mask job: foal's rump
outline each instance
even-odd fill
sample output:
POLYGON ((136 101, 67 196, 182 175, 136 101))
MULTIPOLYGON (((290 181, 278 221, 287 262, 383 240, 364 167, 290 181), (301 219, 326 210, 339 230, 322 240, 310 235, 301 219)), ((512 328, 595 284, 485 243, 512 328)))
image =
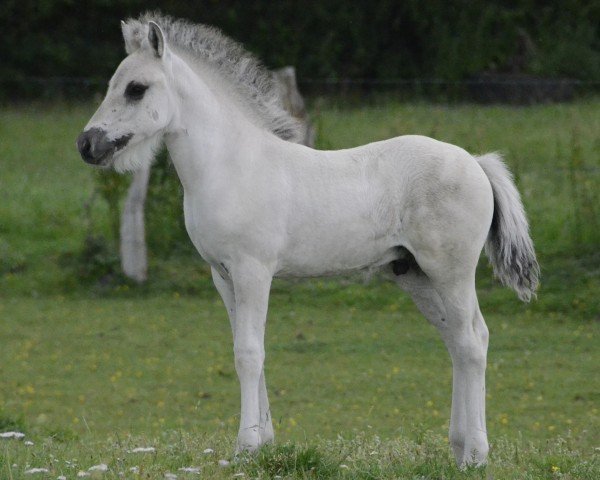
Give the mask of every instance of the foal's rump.
POLYGON ((443 269, 470 271, 474 269, 488 234, 493 214, 493 192, 488 178, 474 157, 462 148, 426 137, 416 136, 398 137, 398 161, 401 169, 399 183, 405 190, 400 207, 401 225, 405 247, 411 252, 425 273, 443 269))
POLYGON ((467 271, 474 269, 483 245, 497 276, 502 283, 514 289, 522 300, 528 301, 535 293, 538 284, 539 268, 530 236, 528 223, 520 197, 512 176, 499 154, 493 153, 475 157, 458 147, 424 137, 411 136, 398 138, 405 144, 401 151, 408 155, 414 167, 408 187, 403 225, 407 242, 404 246, 412 252, 420 266, 425 272, 443 268, 467 271))

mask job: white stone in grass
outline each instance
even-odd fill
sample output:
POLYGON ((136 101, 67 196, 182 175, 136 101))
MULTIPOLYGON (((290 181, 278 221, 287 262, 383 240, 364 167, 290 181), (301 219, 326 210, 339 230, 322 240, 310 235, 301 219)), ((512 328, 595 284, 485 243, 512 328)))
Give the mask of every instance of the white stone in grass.
POLYGON ((21 439, 25 437, 25 434, 21 432, 11 431, 7 431, 9 432, 4 432, 0 433, 0 438, 7 439, 21 439))
POLYGON ((206 448, 203 452, 203 454, 210 454, 214 453, 214 450, 210 448, 206 448))
POLYGON ((41 473, 47 473, 50 471, 46 468, 31 468, 23 472, 28 475, 29 475, 41 473))
POLYGON ((92 475, 88 472, 84 471, 80 471, 77 473, 77 477, 80 478, 82 478, 91 476, 92 475))
POLYGON ((348 465, 344 464, 340 464, 339 468, 342 469, 349 469, 348 465))
POLYGON ((176 480, 178 478, 176 474, 172 473, 165 473, 165 480, 176 480))
POLYGON ((155 453, 156 451, 155 447, 137 447, 129 451, 129 453, 155 453))
POLYGON ((31 441, 25 441, 24 444, 26 446, 32 446, 35 444, 31 441))
POLYGON ((178 471, 186 473, 200 474, 200 468, 198 467, 181 467, 183 468, 179 468, 178 471))
POLYGON ((93 466, 88 469, 89 472, 99 471, 100 472, 104 472, 108 471, 108 467, 106 464, 102 463, 103 464, 95 465, 93 466))
POLYGON ((218 461, 218 464, 219 466, 224 468, 229 466, 230 464, 230 462, 228 460, 222 459, 218 461))

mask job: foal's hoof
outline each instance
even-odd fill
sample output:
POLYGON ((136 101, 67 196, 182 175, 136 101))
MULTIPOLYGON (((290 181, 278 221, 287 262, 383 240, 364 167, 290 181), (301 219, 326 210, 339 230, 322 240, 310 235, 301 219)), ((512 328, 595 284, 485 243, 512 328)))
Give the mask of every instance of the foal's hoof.
POLYGON ((471 468, 476 468, 483 467, 487 465, 487 457, 488 449, 483 447, 481 452, 476 449, 471 449, 466 451, 462 459, 457 459, 457 462, 461 470, 465 470, 471 468))
POLYGON ((242 456, 246 454, 251 454, 257 451, 260 447, 261 443, 258 429, 250 428, 239 431, 235 452, 235 457, 242 456))

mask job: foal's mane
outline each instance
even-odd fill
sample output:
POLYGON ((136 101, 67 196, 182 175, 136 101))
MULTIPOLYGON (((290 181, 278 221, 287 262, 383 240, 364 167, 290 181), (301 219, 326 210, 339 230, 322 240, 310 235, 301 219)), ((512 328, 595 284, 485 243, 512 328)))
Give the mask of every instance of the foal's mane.
POLYGON ((225 35, 217 28, 201 24, 195 24, 182 19, 178 19, 156 12, 146 12, 137 19, 128 19, 125 27, 134 35, 144 34, 147 30, 149 20, 157 23, 163 31, 169 44, 190 54, 200 64, 209 64, 217 74, 223 76, 234 89, 240 98, 244 99, 263 126, 284 140, 298 142, 302 139, 301 127, 298 121, 284 109, 280 91, 273 74, 251 53, 240 44, 225 35))

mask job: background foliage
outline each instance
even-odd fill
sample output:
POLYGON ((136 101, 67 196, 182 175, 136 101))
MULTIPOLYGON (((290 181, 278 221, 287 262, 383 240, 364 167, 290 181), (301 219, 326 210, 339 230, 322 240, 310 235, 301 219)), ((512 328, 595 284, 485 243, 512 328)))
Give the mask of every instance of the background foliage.
POLYGON ((119 28, 120 20, 154 7, 171 15, 217 26, 252 50, 272 68, 295 64, 300 79, 351 79, 364 78, 381 82, 391 79, 428 78, 459 80, 484 71, 529 73, 550 77, 562 77, 598 81, 600 77, 600 38, 599 33, 600 1, 561 0, 550 2, 539 0, 488 1, 484 0, 381 0, 366 2, 359 0, 331 0, 324 2, 217 0, 188 1, 178 0, 161 0, 149 3, 139 0, 91 0, 83 2, 72 0, 4 0, 0 5, 0 24, 3 34, 3 47, 0 51, 0 92, 6 98, 34 94, 41 84, 51 78, 66 82, 84 78, 101 90, 123 56, 123 48, 119 28))

